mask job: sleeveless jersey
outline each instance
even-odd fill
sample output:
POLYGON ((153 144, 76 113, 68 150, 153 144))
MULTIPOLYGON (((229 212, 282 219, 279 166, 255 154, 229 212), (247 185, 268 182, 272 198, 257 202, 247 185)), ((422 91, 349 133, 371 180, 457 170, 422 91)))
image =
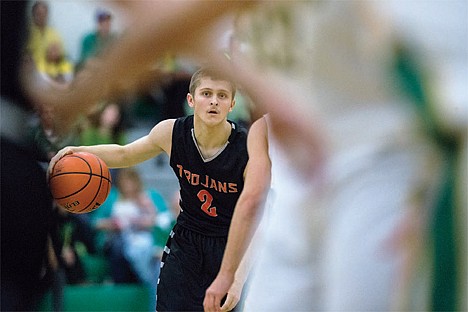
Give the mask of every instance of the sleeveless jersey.
POLYGON ((246 139, 247 133, 246 129, 240 127, 235 123, 231 121, 232 129, 226 147, 217 155, 211 159, 204 160, 198 150, 193 132, 193 115, 179 118, 175 122, 173 130, 170 164, 179 181, 180 189, 180 203, 181 211, 177 220, 178 225, 208 236, 227 236, 234 209, 244 185, 243 175, 248 159, 246 139))

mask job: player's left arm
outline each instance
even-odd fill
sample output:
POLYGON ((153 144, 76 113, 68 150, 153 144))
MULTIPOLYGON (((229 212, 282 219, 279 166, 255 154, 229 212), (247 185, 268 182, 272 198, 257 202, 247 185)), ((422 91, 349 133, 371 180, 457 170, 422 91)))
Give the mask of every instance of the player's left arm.
POLYGON ((78 152, 87 152, 96 155, 106 163, 109 168, 122 168, 134 166, 140 163, 156 156, 163 152, 170 154, 172 143, 172 131, 175 119, 168 119, 162 121, 152 128, 150 133, 132 142, 125 145, 113 144, 104 144, 85 146, 67 146, 58 151, 49 163, 48 174, 51 174, 55 165, 60 159, 66 155, 78 152))
POLYGON ((240 299, 240 295, 250 267, 250 256, 244 257, 244 255, 257 227, 259 217, 271 179, 271 164, 268 152, 267 130, 265 118, 261 118, 252 125, 250 129, 247 142, 249 154, 249 161, 247 167, 244 188, 238 200, 231 223, 230 230, 221 268, 216 278, 206 292, 204 303, 205 311, 228 311, 234 308, 240 299), (228 291, 228 296, 224 305, 220 308, 220 302, 228 291))

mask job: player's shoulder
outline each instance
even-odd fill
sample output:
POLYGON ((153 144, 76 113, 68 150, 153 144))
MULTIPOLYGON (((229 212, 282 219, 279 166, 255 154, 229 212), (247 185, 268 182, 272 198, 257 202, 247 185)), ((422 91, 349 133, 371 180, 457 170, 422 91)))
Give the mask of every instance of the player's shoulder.
POLYGON ((152 141, 159 142, 159 143, 164 142, 171 139, 172 138, 173 130, 176 119, 168 119, 161 121, 153 127, 148 136, 152 141))
POLYGON ((175 119, 172 119, 174 128, 189 129, 193 128, 194 122, 194 116, 192 115, 189 115, 185 116, 179 117, 175 119))
POLYGON ((249 136, 261 136, 266 135, 266 134, 268 130, 268 116, 264 115, 253 122, 249 129, 249 136))
POLYGON ((167 119, 161 121, 153 127, 152 132, 155 132, 168 131, 172 132, 172 130, 176 121, 176 119, 167 119))
POLYGON ((269 116, 267 113, 266 115, 264 115, 254 121, 251 126, 250 129, 254 128, 259 129, 267 129, 269 116))

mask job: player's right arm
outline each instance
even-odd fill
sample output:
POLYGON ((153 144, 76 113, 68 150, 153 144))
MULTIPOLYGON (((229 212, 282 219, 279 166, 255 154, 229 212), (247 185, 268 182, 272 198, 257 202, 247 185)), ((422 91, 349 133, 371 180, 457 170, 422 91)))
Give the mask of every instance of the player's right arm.
POLYGON ((251 263, 251 253, 246 251, 257 227, 260 215, 271 180, 271 162, 269 156, 268 149, 267 126, 265 118, 259 118, 250 128, 247 142, 249 155, 249 161, 247 167, 245 179, 244 188, 237 202, 231 223, 228 239, 220 270, 216 278, 206 291, 204 302, 204 307, 205 311, 229 311, 233 309, 238 301, 249 271, 251 263), (229 290, 225 304, 221 308, 220 301, 229 290))
POLYGON ((161 122, 154 126, 148 135, 142 137, 132 142, 125 145, 111 144, 106 144, 87 146, 69 146, 62 149, 51 159, 49 166, 49 172, 50 174, 57 161, 66 155, 78 152, 86 152, 94 154, 103 160, 109 168, 120 168, 133 166, 156 156, 164 151, 169 155, 170 154, 172 138, 172 131, 175 119, 169 119, 161 122))

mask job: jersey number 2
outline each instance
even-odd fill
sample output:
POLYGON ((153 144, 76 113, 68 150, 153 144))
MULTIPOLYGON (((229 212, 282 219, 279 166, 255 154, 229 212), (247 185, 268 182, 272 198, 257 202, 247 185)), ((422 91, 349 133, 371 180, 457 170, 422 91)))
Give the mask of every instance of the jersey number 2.
POLYGON ((203 211, 207 214, 212 217, 216 217, 217 215, 216 211, 216 207, 211 207, 212 202, 213 198, 211 194, 206 190, 200 190, 197 195, 200 201, 203 202, 201 209, 203 211))

